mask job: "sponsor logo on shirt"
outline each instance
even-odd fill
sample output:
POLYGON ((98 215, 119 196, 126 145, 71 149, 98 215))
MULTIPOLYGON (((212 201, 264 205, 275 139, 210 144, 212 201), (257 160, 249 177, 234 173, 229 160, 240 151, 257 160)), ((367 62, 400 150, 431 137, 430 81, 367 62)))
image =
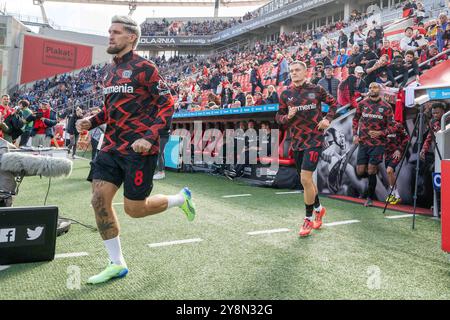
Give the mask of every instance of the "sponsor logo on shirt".
POLYGON ((362 117, 366 118, 370 118, 375 119, 383 120, 383 115, 371 114, 366 113, 362 113, 362 117))
POLYGON ((297 111, 307 111, 317 109, 317 105, 315 104, 308 104, 310 105, 306 105, 294 106, 296 107, 293 107, 297 109, 297 111))
POLYGON ((119 85, 107 87, 103 89, 103 94, 118 93, 134 93, 134 89, 132 86, 128 86, 127 84, 123 85, 119 85))

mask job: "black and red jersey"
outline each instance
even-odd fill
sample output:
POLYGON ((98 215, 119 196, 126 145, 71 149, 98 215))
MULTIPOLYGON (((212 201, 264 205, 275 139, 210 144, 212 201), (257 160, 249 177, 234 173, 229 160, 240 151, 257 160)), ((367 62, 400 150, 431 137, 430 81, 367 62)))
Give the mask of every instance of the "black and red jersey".
POLYGON ((427 153, 431 147, 433 143, 433 135, 437 132, 441 130, 441 120, 432 118, 429 123, 429 131, 423 145, 422 150, 423 152, 427 153))
POLYGON ((360 102, 357 107, 352 126, 353 136, 359 135, 360 143, 370 146, 385 146, 386 144, 387 135, 394 131, 393 114, 392 107, 388 103, 381 99, 374 101, 368 98, 360 102), (371 138, 368 131, 383 131, 382 135, 376 138, 371 138))
POLYGON ((107 66, 103 81, 104 105, 102 111, 90 119, 93 128, 106 122, 107 126, 101 150, 105 152, 116 152, 126 155, 132 151, 131 146, 135 141, 142 138, 152 143, 152 149, 147 153, 141 155, 157 154, 159 150, 159 130, 164 128, 174 113, 174 101, 169 89, 164 80, 160 75, 155 65, 131 51, 120 58, 115 57, 112 63, 107 66))
POLYGON ((323 119, 322 115, 321 106, 322 102, 328 104, 330 107, 326 117, 331 123, 337 108, 337 104, 333 96, 327 93, 323 87, 306 82, 297 88, 294 84, 281 93, 279 101, 279 110, 276 116, 276 121, 281 124, 289 126, 291 138, 292 138, 291 147, 294 151, 300 151, 311 148, 321 147, 323 140, 323 131, 317 129, 318 123, 323 119), (293 118, 288 119, 289 108, 295 107, 298 111, 293 118))
POLYGON ((387 139, 385 147, 385 155, 389 158, 398 150, 402 155, 409 139, 409 135, 401 122, 395 122, 393 132, 387 135, 387 139))

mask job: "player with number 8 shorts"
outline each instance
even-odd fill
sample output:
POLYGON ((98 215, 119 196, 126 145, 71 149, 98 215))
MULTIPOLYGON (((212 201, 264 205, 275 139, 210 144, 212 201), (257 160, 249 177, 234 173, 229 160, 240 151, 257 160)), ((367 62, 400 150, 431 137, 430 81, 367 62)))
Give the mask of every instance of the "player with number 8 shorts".
POLYGON ((166 211, 169 207, 180 207, 190 222, 195 218, 195 210, 190 190, 185 188, 175 195, 150 195, 153 186, 152 181, 157 162, 159 147, 159 130, 165 127, 174 113, 174 103, 170 90, 153 63, 141 57, 134 52, 140 37, 140 28, 134 20, 127 16, 114 16, 109 31, 109 45, 107 52, 114 55, 113 62, 105 67, 103 82, 104 104, 101 112, 89 118, 77 121, 77 131, 89 130, 106 123, 107 127, 101 150, 91 165, 88 181, 92 182, 92 203, 99 232, 104 242, 110 261, 105 270, 87 280, 89 284, 103 283, 111 279, 123 277, 129 272, 122 252, 119 234, 119 223, 112 202, 117 190, 124 184, 124 211, 133 218, 140 218, 166 211))
POLYGON ((301 179, 301 183, 304 189, 304 199, 306 210, 306 216, 298 234, 302 237, 308 236, 313 229, 320 229, 322 225, 322 220, 327 210, 321 206, 318 194, 318 190, 313 180, 313 174, 319 161, 322 151, 322 146, 324 138, 324 130, 328 128, 333 118, 336 111, 337 104, 333 96, 327 93, 323 87, 307 82, 307 67, 303 62, 295 61, 290 64, 289 68, 292 84, 280 95, 279 104, 279 110, 276 116, 277 122, 282 125, 288 127, 292 139, 291 146, 294 152, 294 159, 297 170, 301 179), (325 118, 322 117, 321 102, 328 104, 330 108, 325 118), (313 220, 313 210, 315 215, 313 220))

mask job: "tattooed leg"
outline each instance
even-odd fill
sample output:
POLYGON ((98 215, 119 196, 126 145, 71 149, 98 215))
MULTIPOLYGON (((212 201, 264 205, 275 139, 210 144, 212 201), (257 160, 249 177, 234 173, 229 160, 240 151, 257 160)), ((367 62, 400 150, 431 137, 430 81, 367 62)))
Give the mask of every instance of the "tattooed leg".
POLYGON ((93 193, 92 200, 92 205, 94 209, 95 213, 96 221, 98 228, 100 234, 103 240, 113 239, 119 235, 119 225, 118 221, 117 216, 112 206, 112 203, 114 196, 118 189, 114 184, 105 181, 99 180, 92 180, 92 189, 93 193))

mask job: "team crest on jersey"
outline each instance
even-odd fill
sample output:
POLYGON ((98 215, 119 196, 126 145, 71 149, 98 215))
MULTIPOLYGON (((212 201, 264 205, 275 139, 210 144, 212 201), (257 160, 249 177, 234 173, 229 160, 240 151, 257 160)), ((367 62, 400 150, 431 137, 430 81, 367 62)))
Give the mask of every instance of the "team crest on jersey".
POLYGON ((159 80, 157 88, 159 95, 169 95, 171 93, 170 90, 170 89, 167 84, 163 80, 159 80))
POLYGON ((130 78, 132 74, 132 71, 130 70, 124 70, 122 73, 122 78, 130 78))
POLYGON ((315 93, 309 93, 308 95, 308 99, 315 99, 316 96, 315 93))
POLYGON ((384 110, 383 108, 382 108, 380 108, 378 109, 381 114, 384 110))

